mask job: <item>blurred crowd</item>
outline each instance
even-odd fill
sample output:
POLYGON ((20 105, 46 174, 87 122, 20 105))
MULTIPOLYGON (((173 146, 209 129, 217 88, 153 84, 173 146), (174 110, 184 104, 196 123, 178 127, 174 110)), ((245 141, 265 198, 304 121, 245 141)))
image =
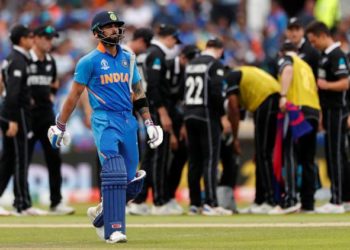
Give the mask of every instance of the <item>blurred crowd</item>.
MULTIPOLYGON (((265 5, 270 5, 270 10, 266 15, 264 24, 261 30, 253 32, 248 25, 247 0, 158 0, 154 1, 142 0, 90 0, 86 1, 78 0, 71 1, 61 0, 29 0, 9 1, 3 0, 0 4, 0 60, 4 59, 9 53, 11 48, 8 38, 8 32, 11 25, 17 22, 33 27, 40 25, 52 25, 59 31, 61 36, 55 44, 54 55, 58 63, 59 77, 63 83, 69 79, 74 68, 75 63, 81 56, 94 48, 96 44, 89 29, 92 16, 102 9, 112 9, 116 11, 128 26, 129 39, 135 28, 146 27, 156 28, 160 23, 174 24, 179 28, 181 41, 185 44, 195 44, 202 49, 209 37, 218 36, 224 40, 225 46, 225 64, 232 66, 247 64, 252 64, 269 69, 270 63, 277 53, 287 25, 288 16, 277 0, 265 1, 265 5)), ((317 17, 319 19, 326 18, 325 22, 332 28, 338 23, 337 39, 344 42, 349 40, 350 17, 341 17, 339 14, 339 1, 307 0, 302 10, 297 13, 305 25, 317 17), (331 5, 335 1, 338 5, 334 15, 331 7, 326 7, 328 15, 318 13, 325 13, 321 5, 323 1, 331 5)), ((128 40, 128 34, 125 40, 128 40)), ((345 47, 347 43, 343 43, 345 47)))

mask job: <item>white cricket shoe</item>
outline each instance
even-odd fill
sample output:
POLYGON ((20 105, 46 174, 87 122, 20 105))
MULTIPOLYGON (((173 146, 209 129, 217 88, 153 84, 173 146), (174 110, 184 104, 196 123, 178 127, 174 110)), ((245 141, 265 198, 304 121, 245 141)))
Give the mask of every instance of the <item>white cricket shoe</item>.
POLYGON ((33 207, 29 207, 31 208, 28 208, 24 210, 23 210, 18 214, 21 216, 44 216, 48 215, 48 212, 44 210, 37 208, 33 207))
POLYGON ((173 212, 174 215, 181 215, 185 212, 184 211, 182 207, 176 200, 177 199, 171 199, 167 204, 173 212))
POLYGON ((205 203, 202 210, 202 214, 208 216, 225 216, 232 215, 233 213, 232 211, 218 206, 219 207, 212 207, 206 204, 205 203))
POLYGON ((343 204, 345 212, 350 212, 350 202, 344 202, 343 204))
POLYGON ((241 214, 251 214, 252 209, 257 207, 259 206, 261 206, 255 203, 254 203, 252 204, 248 207, 246 207, 242 209, 238 209, 238 213, 241 214))
POLYGON ((284 210, 281 208, 282 207, 278 205, 274 207, 266 213, 269 215, 280 215, 285 214, 284 210))
POLYGON ((0 206, 0 216, 10 216, 11 214, 11 212, 0 206))
POLYGON ((188 212, 187 214, 191 216, 198 215, 202 214, 201 213, 201 207, 196 207, 198 206, 191 205, 189 208, 188 212))
POLYGON ((148 215, 150 214, 150 210, 147 204, 145 203, 138 204, 134 203, 130 203, 129 206, 129 211, 130 215, 138 215, 143 216, 148 215))
POLYGON ((316 213, 323 214, 340 214, 345 213, 345 209, 343 205, 341 204, 339 205, 337 204, 328 203, 315 209, 316 213))
POLYGON ((176 209, 175 209, 169 202, 161 206, 152 206, 151 213, 153 215, 180 215, 180 211, 176 209))
POLYGON ((127 238, 126 235, 121 232, 117 231, 113 232, 110 236, 110 238, 105 241, 110 244, 117 243, 123 243, 127 242, 127 238))
POLYGON ((267 214, 270 215, 277 215, 288 214, 295 213, 299 211, 301 207, 301 205, 302 204, 298 203, 296 205, 286 208, 281 208, 279 205, 274 207, 270 210, 269 210, 267 214))
POLYGON ((72 207, 68 206, 61 202, 59 204, 54 207, 50 208, 50 214, 57 215, 71 215, 75 213, 75 209, 72 207))
POLYGON ((272 206, 267 203, 263 203, 263 204, 257 206, 251 207, 250 213, 253 214, 268 214, 271 210, 275 208, 275 206, 272 206))
MULTIPOLYGON (((98 214, 101 213, 102 209, 102 202, 97 205, 98 206, 93 207, 89 207, 87 211, 87 214, 91 222, 92 223, 93 223, 98 214)), ((96 233, 101 240, 105 240, 104 237, 104 226, 100 227, 93 227, 96 229, 96 233)))

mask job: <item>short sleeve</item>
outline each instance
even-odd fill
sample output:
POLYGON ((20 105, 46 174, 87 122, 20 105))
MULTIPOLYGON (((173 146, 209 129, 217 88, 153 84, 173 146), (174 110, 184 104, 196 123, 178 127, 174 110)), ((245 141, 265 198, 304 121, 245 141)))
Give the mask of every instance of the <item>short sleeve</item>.
POLYGON ((225 77, 225 82, 227 83, 226 96, 232 95, 233 94, 238 95, 239 93, 239 86, 241 79, 242 75, 241 71, 237 71, 232 71, 228 73, 225 77))
POLYGON ((137 65, 136 60, 134 62, 134 66, 132 84, 137 84, 141 79, 140 73, 139 73, 137 65))
POLYGON ((78 83, 83 85, 87 85, 88 84, 91 77, 92 71, 93 66, 91 61, 88 58, 84 57, 80 59, 77 64, 74 75, 74 81, 78 83))
POLYGON ((338 79, 344 78, 349 76, 349 72, 348 63, 346 56, 339 53, 332 59, 332 65, 331 69, 334 75, 335 75, 339 78, 338 79))
POLYGON ((291 56, 285 56, 281 57, 278 61, 278 73, 281 74, 284 68, 289 65, 292 66, 293 66, 293 60, 291 56))

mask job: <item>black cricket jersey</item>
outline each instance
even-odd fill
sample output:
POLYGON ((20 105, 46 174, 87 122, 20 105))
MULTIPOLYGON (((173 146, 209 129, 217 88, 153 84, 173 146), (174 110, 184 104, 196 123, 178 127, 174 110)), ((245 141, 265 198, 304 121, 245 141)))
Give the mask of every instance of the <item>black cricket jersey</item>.
POLYGON ((173 59, 169 60, 166 61, 167 68, 166 77, 167 82, 168 82, 171 105, 175 105, 180 101, 183 99, 184 83, 185 72, 185 68, 184 67, 180 65, 180 60, 179 56, 178 56, 173 59))
POLYGON ((184 94, 185 118, 193 117, 194 118, 208 118, 207 110, 209 110, 209 114, 218 117, 224 115, 224 107, 223 103, 224 99, 222 93, 224 78, 224 67, 221 62, 210 55, 203 52, 200 56, 194 59, 186 66, 185 73, 185 89, 184 94))
MULTIPOLYGON (((346 55, 340 48, 340 43, 334 43, 323 52, 319 63, 318 78, 324 79, 330 83, 345 78, 349 77, 349 66, 348 59, 346 55)), ((322 107, 329 108, 338 108, 346 106, 346 91, 338 92, 335 91, 319 90, 320 103, 322 107)))
POLYGON ((6 93, 2 111, 2 115, 9 120, 18 122, 21 118, 20 117, 21 112, 20 111, 22 108, 26 114, 29 114, 30 108, 30 89, 27 84, 29 58, 29 54, 22 48, 15 45, 12 51, 8 57, 3 61, 2 68, 2 72, 3 80, 5 85, 6 93))
POLYGON ((32 49, 30 52, 31 57, 31 61, 29 67, 28 85, 31 89, 33 103, 32 108, 32 113, 41 113, 44 115, 48 110, 52 110, 52 102, 50 98, 52 91, 52 84, 56 81, 57 73, 56 64, 54 59, 51 55, 47 54, 42 62, 32 49))
POLYGON ((320 54, 310 43, 307 39, 303 38, 299 46, 298 47, 298 53, 299 57, 305 61, 307 63, 308 63, 312 70, 315 77, 315 79, 317 79, 319 63, 320 58, 320 54))
POLYGON ((166 54, 167 48, 162 44, 158 41, 152 41, 151 46, 147 50, 146 54, 147 54, 145 62, 145 77, 147 84, 146 90, 148 99, 150 104, 150 108, 157 108, 163 106, 167 106, 167 102, 169 95, 169 88, 166 81, 166 69, 167 71, 166 62, 166 54))

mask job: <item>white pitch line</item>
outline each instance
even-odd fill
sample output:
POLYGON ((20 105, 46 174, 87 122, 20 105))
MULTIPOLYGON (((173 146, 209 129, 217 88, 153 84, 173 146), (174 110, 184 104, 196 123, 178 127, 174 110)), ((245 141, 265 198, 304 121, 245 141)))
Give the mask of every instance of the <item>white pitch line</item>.
MULTIPOLYGON (((331 227, 350 227, 350 222, 309 222, 303 223, 297 222, 295 223, 255 223, 233 224, 213 223, 193 224, 195 223, 189 224, 174 223, 162 224, 127 224, 127 228, 308 228, 331 227)), ((0 224, 0 228, 92 228, 92 224, 0 224)))

